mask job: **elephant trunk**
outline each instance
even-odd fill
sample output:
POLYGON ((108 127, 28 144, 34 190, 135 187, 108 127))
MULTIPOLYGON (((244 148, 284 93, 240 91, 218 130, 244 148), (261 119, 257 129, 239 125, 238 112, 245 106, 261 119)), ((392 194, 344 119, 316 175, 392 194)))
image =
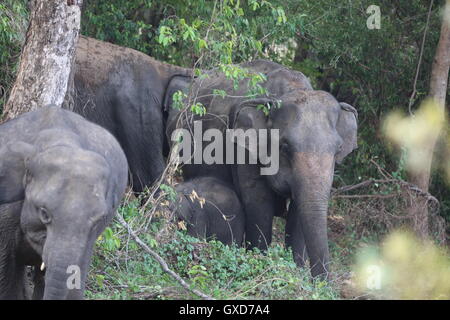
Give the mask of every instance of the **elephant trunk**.
POLYGON ((298 264, 303 263, 305 245, 310 260, 311 272, 314 277, 319 276, 326 277, 328 272, 329 256, 327 229, 327 215, 329 195, 332 183, 334 167, 334 155, 329 154, 309 153, 297 153, 294 158, 294 170, 292 192, 292 198, 295 206, 290 215, 289 219, 296 221, 295 226, 298 229, 291 232, 294 236, 292 245, 294 257, 298 264))
POLYGON ((58 246, 58 248, 44 248, 44 262, 46 266, 45 283, 44 300, 76 300, 83 299, 85 281, 88 269, 90 253, 93 250, 87 246, 72 242, 66 242, 50 242, 54 246, 58 246))

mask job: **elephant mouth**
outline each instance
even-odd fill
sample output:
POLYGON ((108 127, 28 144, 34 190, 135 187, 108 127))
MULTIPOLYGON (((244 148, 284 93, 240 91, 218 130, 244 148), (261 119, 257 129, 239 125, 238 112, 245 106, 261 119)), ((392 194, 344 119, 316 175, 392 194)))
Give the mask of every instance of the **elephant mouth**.
POLYGON ((43 248, 46 240, 46 233, 47 232, 43 231, 42 232, 34 233, 30 233, 32 234, 26 233, 24 234, 24 238, 26 242, 34 251, 40 255, 42 255, 43 248))
POLYGON ((281 176, 277 174, 275 175, 266 176, 269 184, 274 192, 278 194, 280 196, 284 198, 291 198, 291 190, 290 186, 287 181, 281 177, 281 176))

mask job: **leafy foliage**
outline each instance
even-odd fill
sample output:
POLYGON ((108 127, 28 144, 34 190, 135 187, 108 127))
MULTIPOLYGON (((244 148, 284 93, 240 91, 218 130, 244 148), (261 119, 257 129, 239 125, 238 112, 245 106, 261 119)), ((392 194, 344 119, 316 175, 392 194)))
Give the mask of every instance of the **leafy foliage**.
MULTIPOLYGON (((347 157, 344 165, 337 168, 336 184, 352 184, 365 177, 374 176, 376 172, 370 169, 370 159, 376 159, 388 172, 403 172, 402 179, 407 179, 401 167, 401 153, 396 154, 389 143, 379 143, 385 141, 381 129, 381 121, 394 109, 407 110, 419 57, 421 43, 426 24, 429 2, 420 0, 408 1, 373 1, 361 0, 341 2, 334 2, 320 0, 315 2, 305 1, 298 1, 297 12, 290 10, 291 14, 306 14, 304 18, 304 27, 300 32, 294 59, 290 64, 295 69, 302 71, 311 78, 316 87, 331 92, 338 100, 350 103, 358 109, 359 115, 358 150, 347 157), (381 30, 368 30, 366 24, 366 10, 370 4, 380 5, 382 15, 381 30)), ((414 101, 413 110, 417 108, 428 92, 431 66, 439 35, 440 25, 440 10, 444 1, 436 1, 432 11, 423 54, 423 58, 417 84, 417 94, 414 101)), ((449 202, 450 194, 440 171, 435 171, 429 191, 443 202, 442 214, 450 220, 449 202)))
MULTIPOLYGON (((262 74, 253 74, 232 64, 263 57, 282 63, 307 75, 315 88, 331 92, 337 99, 354 105, 359 111, 359 149, 348 156, 344 165, 336 168, 335 186, 351 184, 377 175, 370 159, 376 159, 382 168, 398 179, 405 179, 405 151, 394 154, 392 144, 382 142, 381 121, 394 109, 407 110, 420 53, 421 42, 426 26, 429 0, 362 0, 342 1, 320 0, 213 0, 110 0, 83 2, 82 34, 141 51, 162 61, 197 69, 196 76, 202 76, 201 70, 218 67, 237 83, 241 78, 249 78, 251 89, 249 95, 264 93, 260 85, 264 78, 262 74), (381 29, 369 30, 366 25, 368 5, 379 5, 381 9, 381 29)), ((337 286, 311 282, 306 271, 295 268, 290 254, 278 238, 265 256, 257 251, 248 252, 216 242, 206 242, 191 238, 182 231, 177 231, 168 239, 161 238, 161 221, 157 219, 150 224, 137 213, 142 214, 149 208, 141 208, 138 201, 129 201, 119 211, 129 223, 133 222, 148 233, 143 234, 143 240, 169 261, 170 266, 197 287, 219 298, 241 297, 246 298, 338 298, 337 286)), ((181 298, 179 287, 130 239, 118 224, 112 224, 97 242, 97 253, 93 260, 94 271, 89 278, 89 298, 181 298)), ((14 79, 17 64, 27 25, 27 0, 4 0, 0 5, 0 112, 14 79)), ((355 245, 372 241, 366 237, 384 233, 384 229, 364 218, 365 222, 345 223, 345 235, 330 243, 334 261, 338 261, 337 270, 347 270, 355 245)), ((440 29, 440 10, 444 0, 435 1, 430 19, 413 107, 415 111, 428 92, 430 71, 440 29)), ((442 215, 450 220, 450 191, 440 171, 435 171, 430 192, 440 200, 442 215)), ((332 203, 332 218, 361 216, 358 210, 370 213, 380 209, 375 206, 365 210, 370 203, 346 200, 340 204, 332 203)), ((178 91, 174 97, 174 104, 181 109, 188 96, 178 91)), ((204 115, 205 107, 193 100, 190 107, 195 114, 204 115)), ((168 194, 168 201, 173 200, 174 193, 170 186, 161 186, 162 191, 168 194)), ((400 204, 390 204, 385 212, 397 212, 400 204)), ((218 89, 214 94, 223 97, 228 93, 218 89)), ((374 187, 382 194, 390 190, 374 187)))
MULTIPOLYGON (((144 5, 136 5, 134 1, 112 0, 108 5, 91 2, 86 6, 83 24, 83 32, 88 35, 140 50, 158 59, 180 65, 191 67, 196 63, 203 68, 217 67, 228 68, 230 63, 237 63, 260 57, 266 57, 285 64, 308 75, 316 88, 330 91, 340 100, 353 104, 359 111, 359 150, 350 155, 345 166, 338 168, 338 181, 347 184, 357 181, 360 177, 373 175, 375 171, 367 171, 369 160, 375 158, 390 172, 398 171, 399 157, 391 152, 390 145, 379 142, 383 134, 379 131, 381 120, 393 109, 407 109, 413 85, 428 9, 428 2, 421 0, 406 1, 362 0, 338 2, 326 0, 311 1, 303 0, 240 1, 236 0, 209 1, 205 0, 192 0, 146 1, 144 5), (368 17, 366 10, 372 3, 381 7, 381 30, 369 30, 365 24, 368 17)), ((414 109, 428 92, 429 73, 439 34, 440 24, 439 10, 443 5, 442 1, 435 1, 426 38, 414 105, 414 109)), ((443 180, 436 173, 430 190, 442 200, 450 198, 443 180)))
POLYGON ((1 115, 3 104, 6 102, 7 94, 15 78, 15 74, 19 56, 21 51, 21 47, 25 39, 25 33, 28 20, 26 2, 28 1, 22 0, 17 1, 11 0, 6 0, 0 3, 0 113, 1 115))
POLYGON ((86 1, 81 25, 83 33, 100 40, 116 43, 123 46, 133 48, 143 52, 149 52, 151 43, 147 41, 153 37, 151 22, 146 22, 145 18, 153 3, 151 0, 138 1, 116 0, 111 1, 86 1))
MULTIPOLYGON (((170 230, 169 238, 161 237, 165 227, 165 220, 156 220, 150 225, 148 230, 141 233, 140 237, 168 262, 170 268, 189 281, 193 286, 218 299, 339 299, 339 282, 312 281, 308 268, 298 269, 292 258, 292 253, 284 248, 283 243, 275 242, 266 254, 256 250, 250 251, 234 246, 227 246, 217 241, 208 242, 191 237, 182 230, 170 230)), ((134 241, 129 239, 121 224, 114 223, 112 228, 108 228, 97 242, 96 249, 88 281, 87 298, 129 299, 178 299, 195 298, 180 288, 178 283, 174 282, 149 255, 142 251, 134 241), (112 252, 106 239, 112 236, 116 238, 119 245, 112 252)), ((135 226, 145 223, 147 218, 140 213, 136 201, 131 201, 120 208, 119 213, 124 215, 127 221, 135 226)))

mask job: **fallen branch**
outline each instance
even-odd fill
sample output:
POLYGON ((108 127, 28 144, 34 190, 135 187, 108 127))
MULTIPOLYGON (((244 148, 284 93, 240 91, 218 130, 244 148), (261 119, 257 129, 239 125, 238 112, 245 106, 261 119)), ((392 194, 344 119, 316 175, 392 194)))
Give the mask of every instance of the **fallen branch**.
POLYGON ((369 179, 354 185, 350 185, 346 186, 333 190, 332 194, 335 195, 353 190, 364 187, 366 187, 372 184, 392 183, 398 181, 395 179, 369 179))
POLYGON ((398 179, 393 179, 379 180, 374 179, 370 180, 367 180, 357 184, 353 185, 346 186, 333 190, 331 196, 334 198, 390 198, 395 197, 400 195, 398 193, 386 194, 356 195, 339 195, 342 193, 369 186, 376 183, 379 184, 384 184, 388 183, 397 184, 408 189, 410 191, 414 192, 418 196, 424 197, 428 201, 434 202, 439 206, 439 200, 429 193, 422 190, 415 185, 409 183, 398 179))
POLYGON ((131 228, 128 223, 124 220, 122 216, 118 215, 118 219, 121 225, 126 228, 128 232, 135 241, 148 253, 159 263, 163 270, 178 282, 184 288, 188 291, 206 300, 216 300, 213 298, 205 294, 198 290, 190 288, 189 284, 184 281, 178 274, 171 270, 167 264, 164 259, 146 245, 136 234, 131 228))
POLYGON ((367 195, 337 195, 333 197, 338 198, 376 198, 380 199, 393 198, 399 195, 397 194, 371 194, 367 195))
POLYGON ((385 179, 369 179, 354 185, 350 185, 339 188, 332 190, 331 196, 337 198, 390 198, 400 195, 396 193, 382 195, 378 194, 368 195, 339 195, 339 194, 365 187, 367 187, 373 184, 397 184, 405 188, 414 193, 418 196, 424 197, 428 202, 434 202, 437 206, 438 209, 440 205, 439 200, 432 195, 428 192, 424 191, 415 185, 400 179, 395 178, 371 158, 370 162, 375 165, 379 172, 385 179))

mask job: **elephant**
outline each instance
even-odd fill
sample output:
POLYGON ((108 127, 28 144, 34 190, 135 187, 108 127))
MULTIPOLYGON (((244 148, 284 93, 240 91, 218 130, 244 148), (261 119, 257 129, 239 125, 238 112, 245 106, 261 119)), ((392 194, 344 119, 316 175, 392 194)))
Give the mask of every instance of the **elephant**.
POLYGON ((168 153, 168 146, 165 137, 165 122, 166 116, 163 109, 163 102, 168 83, 174 76, 190 78, 192 74, 192 70, 160 62, 138 51, 91 38, 80 36, 75 53, 75 61, 71 77, 71 88, 66 95, 64 107, 81 115, 87 119, 105 128, 114 135, 121 145, 127 157, 132 177, 131 182, 133 190, 139 192, 152 185, 161 175, 165 167, 164 155, 168 153))
POLYGON ((186 223, 188 234, 195 237, 210 239, 216 239, 227 245, 235 244, 239 246, 242 245, 245 226, 245 218, 242 206, 238 197, 230 185, 214 177, 201 177, 179 183, 175 188, 178 195, 178 199, 172 206, 177 218, 186 223))
MULTIPOLYGON (((286 245, 292 249, 295 262, 300 266, 304 266, 308 256, 312 275, 324 278, 328 276, 329 252, 327 232, 327 218, 328 202, 333 179, 335 162, 341 163, 345 156, 357 147, 357 110, 347 103, 340 103, 328 92, 313 89, 308 78, 300 72, 291 70, 279 64, 265 60, 258 60, 238 65, 253 73, 261 73, 266 76, 262 85, 268 93, 249 96, 249 79, 242 79, 237 85, 218 69, 207 71, 204 76, 191 81, 181 78, 174 78, 167 91, 172 92, 171 87, 196 94, 196 101, 206 108, 206 115, 194 115, 188 108, 187 115, 171 106, 171 97, 164 97, 168 104, 168 117, 166 133, 173 146, 179 128, 194 128, 194 140, 196 135, 195 124, 200 123, 198 136, 203 138, 208 129, 217 129, 222 135, 222 141, 228 141, 227 130, 268 130, 268 136, 256 136, 254 147, 234 141, 235 149, 233 154, 224 146, 221 151, 223 156, 213 163, 185 163, 182 169, 186 179, 203 176, 212 176, 232 184, 242 203, 245 214, 245 238, 249 248, 256 247, 265 251, 271 242, 273 217, 277 215, 281 216, 286 213, 286 201, 290 201, 286 224, 285 237, 286 245), (268 156, 255 152, 255 146, 259 151, 262 147, 271 150, 272 157, 278 160, 278 167, 272 174, 262 174, 262 169, 268 169, 268 156), (246 160, 253 156, 254 162, 237 163, 236 158, 230 163, 228 156, 232 157, 239 148, 246 150, 246 160), (214 90, 225 90, 228 96, 216 95, 214 90)), ((197 141, 200 152, 208 147, 204 141, 197 141)), ((209 136, 208 141, 214 140, 209 136)))
POLYGON ((33 266, 35 271, 33 299, 82 299, 84 295, 85 282, 95 241, 112 219, 125 191, 128 178, 128 167, 125 155, 116 139, 106 130, 88 121, 79 115, 55 106, 47 106, 25 113, 0 125, 0 299, 28 299, 24 292, 25 266, 33 266))

